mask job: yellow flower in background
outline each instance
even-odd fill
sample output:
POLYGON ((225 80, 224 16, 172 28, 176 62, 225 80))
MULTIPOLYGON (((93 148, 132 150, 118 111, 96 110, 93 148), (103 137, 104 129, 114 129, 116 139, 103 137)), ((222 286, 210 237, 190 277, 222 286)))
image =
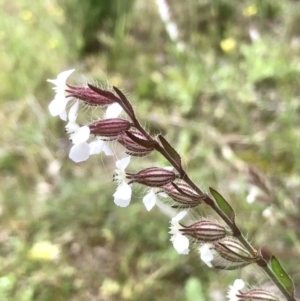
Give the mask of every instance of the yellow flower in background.
POLYGON ((33 15, 31 11, 29 10, 23 10, 20 14, 20 18, 25 21, 31 21, 33 17, 33 15))
POLYGON ((243 15, 247 17, 249 17, 255 15, 256 15, 258 10, 256 5, 254 4, 251 5, 243 9, 243 15))
POLYGON ((235 49, 236 45, 236 40, 232 38, 229 38, 225 39, 220 42, 220 46, 222 50, 226 53, 230 53, 231 52, 235 49))
POLYGON ((57 259, 58 259, 60 253, 60 249, 58 245, 52 244, 51 242, 47 241, 42 241, 34 244, 27 254, 30 259, 38 261, 38 260, 43 261, 51 261, 57 259))

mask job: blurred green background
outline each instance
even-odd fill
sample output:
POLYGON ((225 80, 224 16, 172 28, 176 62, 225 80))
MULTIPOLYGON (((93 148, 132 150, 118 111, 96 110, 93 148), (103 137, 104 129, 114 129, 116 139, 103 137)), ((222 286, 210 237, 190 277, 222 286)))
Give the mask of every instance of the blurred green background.
MULTIPOLYGON (((269 285, 267 278, 256 266, 234 271, 214 271, 203 265, 195 251, 188 256, 178 256, 169 241, 169 218, 155 207, 149 214, 140 200, 144 189, 138 189, 129 208, 117 208, 111 200, 116 185, 111 181, 114 170, 114 159, 94 155, 85 163, 75 164, 68 159, 70 144, 64 130, 64 122, 50 116, 47 106, 53 97, 52 86, 45 81, 68 69, 77 68, 71 79, 75 83, 89 81, 118 86, 131 100, 141 121, 154 134, 162 133, 178 150, 190 175, 206 192, 211 185, 226 197, 237 211, 237 221, 256 248, 265 246, 265 253, 274 252, 292 276, 299 292, 300 232, 300 175, 299 73, 300 69, 300 2, 290 0, 239 1, 175 0, 168 2, 172 22, 178 32, 168 32, 171 26, 164 22, 156 1, 132 0, 74 0, 16 1, 0 0, 0 61, 1 99, 0 121, 2 125, 0 155, 0 299, 9 301, 114 300, 224 300, 228 285, 240 276, 251 285, 269 285)), ((132 171, 164 162, 155 153, 146 158, 133 160, 130 166, 132 171)), ((194 216, 194 220, 201 216, 218 218, 202 205, 194 216)))

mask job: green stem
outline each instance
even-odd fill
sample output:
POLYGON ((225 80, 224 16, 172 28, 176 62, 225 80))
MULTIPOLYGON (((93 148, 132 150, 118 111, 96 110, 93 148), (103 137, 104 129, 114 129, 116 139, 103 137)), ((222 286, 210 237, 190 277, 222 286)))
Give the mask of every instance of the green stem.
MULTIPOLYGON (((230 228, 232 230, 233 234, 243 245, 251 254, 254 254, 254 249, 248 241, 243 235, 240 230, 237 226, 232 220, 228 218, 212 199, 207 195, 205 198, 205 203, 211 207, 223 220, 230 228)), ((185 171, 182 172, 182 168, 165 150, 160 144, 156 144, 155 148, 161 155, 167 159, 172 166, 180 173, 182 173, 181 179, 197 192, 200 196, 204 194, 198 186, 193 182, 185 171)), ((288 301, 296 301, 287 290, 279 280, 265 260, 260 256, 258 265, 262 268, 282 293, 288 301)), ((131 116, 131 118, 135 128, 139 130, 147 139, 151 141, 155 141, 152 137, 141 125, 135 116, 131 116)))

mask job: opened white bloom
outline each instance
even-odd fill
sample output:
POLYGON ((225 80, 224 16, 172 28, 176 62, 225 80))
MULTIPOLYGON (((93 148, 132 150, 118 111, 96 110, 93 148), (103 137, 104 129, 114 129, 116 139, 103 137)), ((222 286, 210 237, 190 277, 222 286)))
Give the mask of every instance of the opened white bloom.
POLYGON ((106 111, 105 116, 106 120, 108 118, 117 118, 121 113, 123 109, 122 108, 118 103, 114 103, 108 106, 106 111))
POLYGON ((175 249, 179 254, 183 254, 185 255, 189 253, 189 239, 180 232, 180 229, 183 228, 179 223, 179 222, 187 213, 187 211, 181 211, 181 212, 176 215, 176 216, 172 218, 171 223, 170 229, 169 233, 172 234, 171 240, 175 249))
POLYGON ((52 83, 56 86, 52 89, 55 90, 56 94, 54 98, 49 105, 49 110, 52 116, 57 116, 59 115, 61 119, 66 120, 67 116, 66 112, 66 108, 68 101, 72 98, 68 98, 67 99, 65 90, 66 88, 66 81, 67 79, 75 69, 71 69, 63 72, 58 75, 56 79, 50 80, 52 79, 48 79, 47 81, 52 83))
POLYGON ((101 154, 99 153, 103 152, 108 156, 113 156, 114 154, 113 152, 106 141, 102 141, 101 138, 97 137, 95 141, 94 141, 89 144, 90 150, 90 155, 101 154))
POLYGON ((239 290, 241 290, 244 286, 245 285, 244 281, 240 279, 236 279, 233 285, 230 285, 229 288, 227 295, 227 297, 229 300, 230 301, 237 301, 241 299, 236 296, 239 294, 239 290))
POLYGON ((78 108, 79 106, 79 101, 76 101, 74 105, 71 108, 68 115, 69 122, 66 126, 66 130, 70 135, 70 139, 71 139, 73 144, 74 144, 71 149, 69 154, 69 158, 73 160, 75 163, 84 161, 88 159, 90 154, 90 147, 88 143, 86 142, 89 138, 90 134, 90 130, 88 126, 82 126, 78 125, 76 121, 78 108))
POLYGON ((212 263, 211 263, 214 258, 214 252, 213 245, 209 243, 205 244, 200 247, 199 248, 199 252, 201 260, 209 267, 213 267, 212 263))
POLYGON ((117 189, 113 196, 114 196, 114 203, 118 206, 123 207, 127 207, 129 204, 131 200, 132 191, 131 186, 127 184, 126 174, 125 170, 128 165, 130 162, 130 156, 129 156, 117 161, 116 164, 117 169, 115 170, 116 174, 114 176, 114 180, 117 181, 118 185, 117 189))

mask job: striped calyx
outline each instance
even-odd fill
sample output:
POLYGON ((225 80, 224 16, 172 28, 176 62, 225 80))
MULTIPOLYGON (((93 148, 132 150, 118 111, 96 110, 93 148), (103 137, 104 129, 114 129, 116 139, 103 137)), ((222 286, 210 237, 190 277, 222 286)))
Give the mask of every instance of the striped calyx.
POLYGON ((184 208, 195 207, 201 204, 202 203, 201 196, 200 196, 188 185, 184 183, 176 183, 176 186, 170 183, 168 183, 162 187, 162 191, 164 192, 171 198, 176 202, 180 203, 180 205, 176 206, 176 205, 171 207, 176 208, 184 208))
POLYGON ((184 227, 180 229, 180 232, 185 235, 188 235, 200 241, 201 242, 211 242, 216 241, 225 237, 226 235, 226 230, 224 227, 217 223, 212 221, 207 220, 203 220, 195 223, 189 226, 181 226, 184 227))
MULTIPOLYGON (((116 100, 102 95, 100 95, 88 87, 77 87, 69 85, 67 85, 66 93, 67 92, 69 93, 67 97, 73 97, 77 99, 79 99, 86 103, 87 105, 94 106, 106 106, 115 102, 116 102, 116 100)), ((113 93, 109 92, 110 93, 113 95, 113 93)))
MULTIPOLYGON (((216 251, 221 258, 225 260, 223 264, 224 265, 232 265, 233 268, 236 268, 244 266, 254 262, 258 260, 258 257, 253 257, 253 253, 252 255, 236 238, 229 236, 227 236, 222 239, 214 243, 213 243, 215 251, 216 251)), ((214 267, 221 268, 222 268, 222 264, 220 261, 221 265, 220 266, 216 266, 214 267)))
MULTIPOLYGON (((123 134, 119 136, 118 141, 121 144, 127 149, 126 153, 132 156, 143 157, 149 154, 153 149, 154 148, 147 147, 140 145, 132 140, 127 134, 125 131, 123 134)), ((130 130, 129 132, 136 137, 143 140, 147 141, 146 137, 138 131, 136 130, 130 130)))
POLYGON ((176 175, 173 171, 163 168, 155 167, 152 167, 145 169, 135 174, 130 173, 126 173, 126 178, 130 180, 129 181, 128 184, 135 183, 137 183, 145 185, 151 187, 160 187, 175 180, 176 176, 176 175))
POLYGON ((131 125, 131 123, 127 120, 120 118, 107 118, 109 119, 105 119, 97 121, 89 125, 90 131, 90 133, 99 136, 108 138, 108 140, 116 140, 121 134, 129 129, 131 125))
POLYGON ((261 289, 254 289, 244 293, 240 292, 240 291, 236 293, 236 300, 247 301, 257 300, 272 301, 279 301, 280 299, 273 294, 265 290, 261 289))

